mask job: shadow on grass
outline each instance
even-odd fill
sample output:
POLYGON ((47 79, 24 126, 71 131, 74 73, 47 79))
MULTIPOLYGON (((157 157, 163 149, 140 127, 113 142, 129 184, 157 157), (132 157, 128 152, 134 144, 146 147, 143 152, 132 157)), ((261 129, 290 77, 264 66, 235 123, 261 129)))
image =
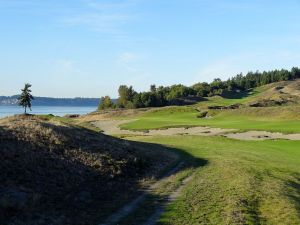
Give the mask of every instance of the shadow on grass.
MULTIPOLYGON (((147 191, 141 194, 123 207, 118 210, 100 225, 111 225, 115 224, 122 225, 155 224, 157 220, 163 212, 166 205, 170 201, 170 196, 180 188, 182 182, 190 176, 191 172, 188 174, 180 174, 176 185, 172 188, 164 193, 154 194, 153 189, 159 189, 162 184, 158 183, 154 184, 155 188, 152 186, 149 188, 152 190, 151 192, 147 191)), ((141 144, 154 149, 160 149, 163 151, 168 151, 172 153, 176 153, 179 157, 177 161, 167 167, 162 171, 160 176, 158 177, 158 181, 160 180, 190 169, 194 169, 208 164, 208 161, 204 159, 194 157, 181 149, 176 148, 172 148, 157 144, 148 143, 140 142, 133 142, 137 145, 141 144)), ((174 184, 166 184, 171 186, 174 184)), ((169 186, 164 188, 169 189, 169 186)), ((175 180, 172 182, 176 182, 175 180)))
POLYGON ((98 224, 103 221, 112 213, 144 192, 141 188, 140 182, 154 177, 160 179, 171 174, 167 172, 179 162, 169 157, 170 154, 179 154, 179 158, 184 160, 184 166, 180 170, 191 167, 197 167, 205 165, 207 161, 195 158, 180 149, 169 148, 161 145, 121 140, 84 128, 77 127, 59 126, 42 122, 42 129, 49 129, 62 139, 60 144, 55 138, 57 136, 46 136, 42 131, 26 129, 22 130, 13 130, 0 126, 0 225, 13 224, 59 224, 69 225, 98 224))
POLYGON ((290 190, 288 194, 287 195, 293 202, 296 208, 299 215, 300 217, 300 174, 296 174, 295 177, 295 179, 293 180, 288 181, 287 184, 290 188, 290 190))
POLYGON ((223 99, 224 98, 229 99, 242 99, 248 97, 249 97, 255 94, 252 89, 248 91, 242 91, 238 92, 230 91, 232 92, 226 91, 222 94, 223 99))

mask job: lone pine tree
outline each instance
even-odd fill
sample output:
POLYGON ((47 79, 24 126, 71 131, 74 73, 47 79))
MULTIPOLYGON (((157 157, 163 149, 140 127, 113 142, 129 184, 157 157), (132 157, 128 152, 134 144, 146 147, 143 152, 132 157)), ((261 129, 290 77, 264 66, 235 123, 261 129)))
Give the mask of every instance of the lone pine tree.
POLYGON ((24 107, 25 111, 25 114, 27 114, 27 109, 28 107, 31 111, 31 101, 35 99, 34 98, 31 94, 31 90, 30 88, 32 85, 28 83, 26 84, 25 85, 24 89, 21 89, 22 92, 19 98, 18 97, 19 105, 23 107, 24 107))

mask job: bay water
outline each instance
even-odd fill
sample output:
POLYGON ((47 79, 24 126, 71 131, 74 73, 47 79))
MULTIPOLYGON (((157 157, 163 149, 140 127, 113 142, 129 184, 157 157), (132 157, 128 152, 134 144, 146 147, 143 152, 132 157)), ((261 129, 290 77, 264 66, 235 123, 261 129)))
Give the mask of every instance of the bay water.
MULTIPOLYGON (((89 113, 97 110, 97 107, 85 106, 39 106, 36 106, 32 107, 32 111, 30 111, 29 108, 27 112, 31 114, 44 114, 42 115, 52 114, 56 116, 63 116, 67 114, 79 114, 81 115, 89 113)), ((18 106, 0 106, 0 118, 24 113, 24 109, 22 107, 18 106)))

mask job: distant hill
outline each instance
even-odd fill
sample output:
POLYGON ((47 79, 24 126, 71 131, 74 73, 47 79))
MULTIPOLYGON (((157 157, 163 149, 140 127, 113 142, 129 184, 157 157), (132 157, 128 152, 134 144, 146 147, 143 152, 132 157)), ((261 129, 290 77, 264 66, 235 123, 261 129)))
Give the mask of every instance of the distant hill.
MULTIPOLYGON (((100 102, 100 98, 60 98, 40 97, 35 97, 35 100, 31 102, 33 106, 98 106, 99 102, 100 102)), ((5 106, 13 105, 17 105, 18 101, 18 99, 17 101, 18 95, 13 95, 15 96, 0 96, 0 105, 5 106)))

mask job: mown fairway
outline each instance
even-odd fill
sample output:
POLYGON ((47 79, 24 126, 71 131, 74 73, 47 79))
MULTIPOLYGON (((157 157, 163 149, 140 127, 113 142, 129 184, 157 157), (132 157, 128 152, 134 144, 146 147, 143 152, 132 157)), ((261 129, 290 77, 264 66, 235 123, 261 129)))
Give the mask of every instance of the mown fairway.
POLYGON ((208 162, 205 166, 197 168, 193 178, 184 188, 179 198, 169 206, 159 221, 163 224, 258 224, 284 224, 293 225, 300 224, 300 142, 279 140, 269 141, 245 141, 233 140, 221 137, 214 137, 184 136, 179 138, 177 137, 134 137, 135 140, 162 144, 182 150, 196 158, 207 160, 208 162))
POLYGON ((149 112, 139 117, 138 120, 125 124, 121 125, 121 128, 133 130, 142 130, 184 126, 207 126, 225 128, 232 128, 240 130, 255 130, 276 131, 286 133, 300 133, 300 122, 299 118, 300 106, 294 106, 292 107, 279 107, 257 108, 245 108, 241 109, 212 111, 214 117, 208 119, 204 118, 197 118, 200 112, 193 107, 176 107, 164 108, 154 111, 149 112))

